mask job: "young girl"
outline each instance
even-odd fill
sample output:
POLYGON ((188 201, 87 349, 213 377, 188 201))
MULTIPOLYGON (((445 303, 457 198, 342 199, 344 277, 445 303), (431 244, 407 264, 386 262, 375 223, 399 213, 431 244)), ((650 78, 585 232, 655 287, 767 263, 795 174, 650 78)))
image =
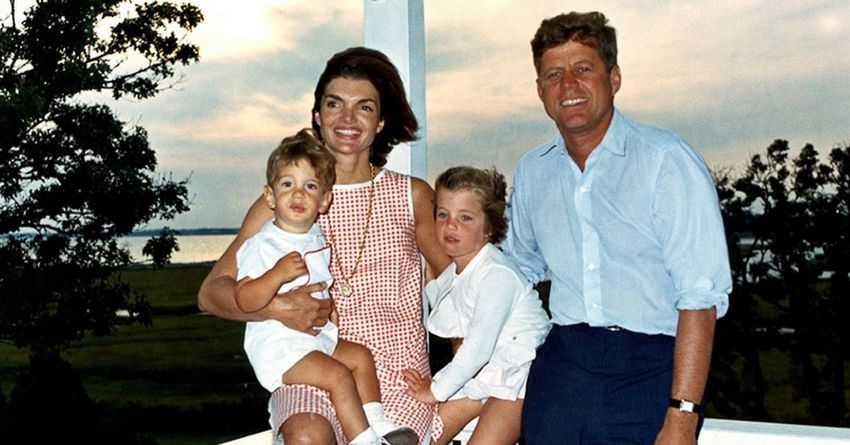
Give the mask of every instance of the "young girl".
POLYGON ((425 292, 433 309, 428 322, 429 331, 441 337, 462 339, 453 360, 430 380, 412 369, 405 371, 404 376, 412 396, 425 403, 438 404, 438 414, 434 421, 432 439, 434 444, 447 444, 473 417, 480 417, 469 444, 516 444, 520 435, 520 419, 527 375, 537 347, 542 343, 549 329, 549 321, 536 292, 515 266, 493 245, 504 237, 507 225, 504 214, 506 206, 506 185, 504 176, 494 170, 481 170, 470 167, 453 167, 439 176, 436 183, 436 226, 438 242, 453 262, 438 278, 428 283, 425 292))

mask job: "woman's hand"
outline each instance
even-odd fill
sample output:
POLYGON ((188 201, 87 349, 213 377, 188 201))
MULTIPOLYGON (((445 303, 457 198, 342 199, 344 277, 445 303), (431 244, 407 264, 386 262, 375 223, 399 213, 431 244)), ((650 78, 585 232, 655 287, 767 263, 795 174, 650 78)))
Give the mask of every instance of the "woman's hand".
POLYGON ((317 283, 300 287, 274 297, 272 301, 263 311, 266 318, 274 319, 293 329, 316 336, 323 326, 328 322, 333 306, 333 301, 329 299, 317 299, 312 297, 312 292, 320 292, 326 288, 326 283, 317 283))
POLYGON ((669 407, 662 428, 656 437, 655 445, 696 445, 696 433, 699 416, 692 413, 684 413, 669 407))
POLYGON ((403 377, 408 387, 407 394, 423 403, 432 404, 438 403, 430 389, 431 382, 430 378, 421 376, 417 370, 410 368, 408 369, 402 370, 403 377))

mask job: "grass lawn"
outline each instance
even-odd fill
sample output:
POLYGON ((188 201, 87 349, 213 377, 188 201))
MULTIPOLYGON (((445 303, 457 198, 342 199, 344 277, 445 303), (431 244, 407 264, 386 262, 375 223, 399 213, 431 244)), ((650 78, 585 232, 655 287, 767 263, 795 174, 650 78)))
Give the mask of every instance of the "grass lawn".
POLYGON ((807 403, 794 400, 791 377, 789 370, 789 354, 773 349, 761 352, 760 357, 765 376, 765 382, 768 389, 765 399, 765 404, 773 419, 780 422, 801 423, 807 416, 807 403))
MULTIPOLYGON (((198 313, 195 297, 198 287, 209 269, 209 265, 172 266, 163 270, 133 269, 123 272, 123 279, 148 296, 155 312, 152 326, 135 325, 119 327, 113 334, 103 337, 89 336, 62 355, 79 374, 91 399, 120 411, 136 413, 146 410, 153 414, 141 416, 140 428, 163 445, 217 443, 266 428, 266 392, 257 383, 242 349, 243 323, 229 321, 198 313), (214 411, 216 415, 208 418, 202 411, 214 411)), ((0 343, 0 391, 8 397, 13 387, 17 371, 28 363, 28 353, 0 343)))

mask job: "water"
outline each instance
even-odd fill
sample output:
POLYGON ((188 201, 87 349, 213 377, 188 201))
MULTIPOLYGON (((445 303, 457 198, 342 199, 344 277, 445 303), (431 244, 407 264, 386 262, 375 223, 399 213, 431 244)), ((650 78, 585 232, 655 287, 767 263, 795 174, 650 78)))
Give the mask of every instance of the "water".
MULTIPOLYGON (((236 235, 230 234, 225 235, 178 235, 176 237, 180 250, 173 253, 171 263, 177 264, 182 263, 195 263, 216 261, 236 235)), ((129 249, 134 262, 142 262, 150 259, 142 255, 143 248, 149 237, 141 236, 131 236, 120 238, 118 243, 129 249)))

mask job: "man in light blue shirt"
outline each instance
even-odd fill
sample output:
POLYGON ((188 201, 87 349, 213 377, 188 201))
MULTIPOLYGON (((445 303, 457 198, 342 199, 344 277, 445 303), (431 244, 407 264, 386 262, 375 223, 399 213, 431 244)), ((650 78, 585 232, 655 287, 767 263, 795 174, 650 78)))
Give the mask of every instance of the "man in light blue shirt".
POLYGON ((569 13, 544 20, 532 41, 539 97, 560 136, 524 155, 516 169, 509 211, 510 226, 502 248, 532 282, 540 282, 548 270, 552 284, 549 305, 555 327, 539 351, 529 378, 521 428, 525 444, 639 443, 695 443, 702 417, 701 406, 709 366, 716 319, 727 311, 731 280, 723 226, 713 180, 704 162, 694 150, 673 133, 628 120, 614 108, 613 99, 621 84, 615 32, 601 13, 569 13))

